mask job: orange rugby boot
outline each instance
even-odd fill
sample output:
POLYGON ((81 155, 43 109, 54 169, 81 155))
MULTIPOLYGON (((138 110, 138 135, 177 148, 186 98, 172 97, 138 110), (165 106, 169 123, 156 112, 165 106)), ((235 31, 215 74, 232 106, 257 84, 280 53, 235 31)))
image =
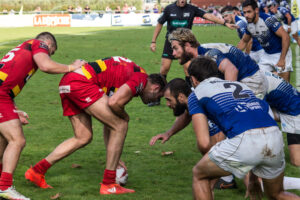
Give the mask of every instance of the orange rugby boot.
POLYGON ((45 175, 38 173, 33 170, 32 165, 25 173, 25 178, 33 183, 39 187, 44 189, 49 188, 53 188, 53 187, 47 184, 45 180, 45 175))
POLYGON ((101 184, 100 189, 100 194, 119 194, 132 193, 136 192, 134 190, 125 188, 121 186, 118 184, 113 184, 105 185, 101 183, 99 184, 101 184))

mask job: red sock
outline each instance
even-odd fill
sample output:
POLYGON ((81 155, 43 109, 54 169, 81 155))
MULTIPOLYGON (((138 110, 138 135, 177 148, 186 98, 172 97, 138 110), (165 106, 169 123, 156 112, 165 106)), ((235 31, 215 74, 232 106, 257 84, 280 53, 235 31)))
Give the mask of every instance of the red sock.
POLYGON ((109 170, 105 169, 103 178, 102 182, 104 185, 113 184, 115 183, 116 175, 116 170, 109 170))
POLYGON ((0 175, 2 172, 3 164, 1 162, 0 165, 0 175))
POLYGON ((34 171, 36 172, 44 175, 47 171, 52 165, 45 159, 43 159, 37 163, 33 168, 34 171))
POLYGON ((3 191, 12 186, 13 181, 13 177, 11 173, 3 172, 1 173, 0 184, 0 190, 2 190, 3 191))

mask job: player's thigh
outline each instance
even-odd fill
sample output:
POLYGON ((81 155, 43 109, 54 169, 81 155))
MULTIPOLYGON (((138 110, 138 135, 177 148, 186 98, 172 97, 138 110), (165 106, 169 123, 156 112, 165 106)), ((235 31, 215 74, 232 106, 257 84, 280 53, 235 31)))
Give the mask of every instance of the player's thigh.
POLYGON ((124 124, 125 120, 121 119, 121 118, 114 114, 108 105, 108 96, 104 95, 103 96, 91 105, 85 109, 86 112, 94 117, 106 125, 111 128, 115 128, 122 124, 124 124))
POLYGON ((2 135, 8 142, 14 140, 21 139, 25 140, 24 134, 23 132, 21 123, 19 119, 15 119, 0 123, 0 132, 2 135))
POLYGON ((92 137, 92 127, 91 116, 86 113, 81 113, 76 115, 70 116, 69 115, 69 119, 72 125, 74 132, 75 136, 78 138, 88 138, 92 137))
POLYGON ((210 159, 207 152, 203 157, 194 167, 193 170, 193 175, 198 179, 213 178, 225 176, 230 175, 231 173, 224 170, 218 166, 212 161, 210 159))
POLYGON ((272 197, 276 197, 279 193, 283 191, 283 181, 284 173, 283 171, 280 175, 273 179, 262 179, 263 181, 264 190, 267 195, 267 196, 272 197))

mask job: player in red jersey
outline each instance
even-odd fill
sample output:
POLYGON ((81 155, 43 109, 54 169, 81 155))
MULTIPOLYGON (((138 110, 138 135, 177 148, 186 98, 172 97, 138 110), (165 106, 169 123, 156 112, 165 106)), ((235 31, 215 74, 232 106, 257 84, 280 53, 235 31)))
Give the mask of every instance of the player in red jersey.
POLYGON ((13 179, 13 173, 17 165, 21 152, 25 145, 25 140, 21 124, 21 122, 28 123, 25 117, 25 113, 20 113, 18 112, 13 99, 18 95, 26 83, 35 72, 39 69, 44 72, 53 74, 70 72, 74 70, 86 63, 84 61, 76 60, 72 65, 65 65, 54 62, 50 57, 57 50, 57 45, 55 37, 50 32, 42 32, 34 39, 26 41, 10 51, 0 60, 0 171, 1 175, 0 182, 0 197, 7 199, 29 199, 17 193, 12 185, 13 179))
POLYGON ((159 74, 152 74, 148 76, 144 70, 129 59, 121 57, 109 57, 111 58, 101 59, 87 64, 81 68, 71 73, 66 74, 62 79, 59 86, 60 94, 62 102, 64 116, 68 116, 74 130, 74 136, 57 146, 56 149, 45 158, 40 161, 33 167, 27 170, 25 177, 41 188, 47 188, 51 187, 46 183, 44 175, 50 167, 60 160, 69 155, 78 149, 88 144, 92 139, 92 132, 91 115, 104 124, 104 139, 106 147, 106 167, 100 189, 100 194, 114 194, 131 193, 135 190, 126 189, 115 183, 116 175, 116 170, 122 151, 125 138, 127 133, 129 117, 125 110, 125 106, 133 97, 140 96, 144 104, 146 104, 163 96, 163 89, 166 84, 165 78, 159 74))

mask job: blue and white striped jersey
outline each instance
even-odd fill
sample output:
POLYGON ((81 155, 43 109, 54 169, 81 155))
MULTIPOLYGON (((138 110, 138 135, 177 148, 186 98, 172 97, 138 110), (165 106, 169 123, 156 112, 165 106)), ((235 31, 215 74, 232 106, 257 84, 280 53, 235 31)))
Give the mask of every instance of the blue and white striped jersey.
POLYGON ((222 61, 226 58, 230 60, 236 67, 239 71, 237 80, 239 81, 254 74, 255 73, 259 70, 259 66, 253 61, 249 55, 243 52, 237 48, 231 45, 223 43, 209 43, 207 44, 203 44, 198 47, 198 54, 200 55, 204 55, 210 57, 215 60, 218 66, 219 66, 222 61))
POLYGON ((269 54, 280 53, 282 49, 282 38, 276 35, 275 32, 281 27, 281 23, 274 17, 263 13, 258 14, 260 15, 258 22, 256 24, 252 23, 248 23, 246 33, 257 39, 264 50, 269 54))
POLYGON ((288 22, 286 16, 285 16, 287 13, 291 15, 291 22, 295 21, 295 18, 287 8, 283 7, 278 7, 277 13, 273 13, 271 12, 272 15, 276 17, 278 21, 282 21, 284 24, 288 24, 288 22))
POLYGON ((267 93, 265 97, 265 99, 269 104, 270 106, 275 108, 279 111, 286 114, 295 116, 300 114, 300 93, 290 84, 280 77, 270 72, 266 71, 264 72, 266 79, 267 77, 268 84, 268 88, 267 93))
POLYGON ((255 97, 254 93, 245 85, 239 82, 228 81, 213 77, 205 80, 200 83, 191 94, 188 99, 188 107, 190 115, 201 113, 218 126, 229 139, 244 132, 251 129, 274 126, 278 125, 269 114, 269 106, 266 102, 255 97))

